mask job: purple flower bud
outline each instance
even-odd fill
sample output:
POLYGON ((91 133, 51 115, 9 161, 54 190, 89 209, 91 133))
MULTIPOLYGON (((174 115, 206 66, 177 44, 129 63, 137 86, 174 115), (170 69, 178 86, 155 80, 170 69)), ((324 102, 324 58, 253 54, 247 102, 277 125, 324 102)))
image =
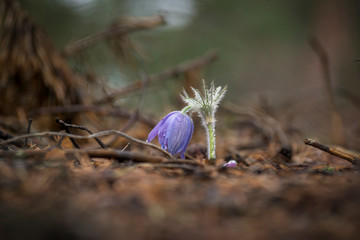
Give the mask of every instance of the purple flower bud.
POLYGON ((186 114, 179 111, 173 111, 161 120, 148 135, 148 142, 152 141, 157 135, 159 142, 163 149, 167 150, 170 154, 174 155, 175 154, 180 153, 181 158, 185 158, 184 154, 190 140, 192 136, 194 127, 192 119, 186 114))
POLYGON ((237 167, 237 162, 235 160, 231 160, 229 161, 222 166, 227 167, 231 167, 229 168, 237 167))

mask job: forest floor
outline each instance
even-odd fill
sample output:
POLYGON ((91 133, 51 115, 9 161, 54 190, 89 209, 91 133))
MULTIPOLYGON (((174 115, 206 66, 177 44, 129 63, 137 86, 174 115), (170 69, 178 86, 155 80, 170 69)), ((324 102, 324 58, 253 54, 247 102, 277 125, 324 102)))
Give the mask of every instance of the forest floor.
MULTIPOLYGON (((358 168, 344 160, 298 142, 292 144, 293 153, 290 161, 273 151, 271 141, 268 146, 241 150, 236 139, 241 136, 233 130, 225 135, 218 134, 218 151, 222 157, 218 159, 216 165, 210 165, 205 160, 204 147, 191 143, 188 149, 188 160, 166 160, 142 159, 132 160, 132 156, 124 157, 93 157, 80 152, 68 154, 66 145, 72 148, 70 140, 64 142, 65 149, 51 146, 41 150, 33 143, 33 150, 23 151, 0 151, 0 239, 262 239, 355 239, 359 234, 360 209, 358 206, 360 198, 360 181, 358 168), (237 167, 232 168, 222 167, 223 163, 231 159, 237 160, 237 167)), ((142 146, 133 146, 128 152, 139 152, 142 156, 159 155, 155 150, 149 150, 142 146)), ((255 140, 248 136, 249 143, 255 140)))

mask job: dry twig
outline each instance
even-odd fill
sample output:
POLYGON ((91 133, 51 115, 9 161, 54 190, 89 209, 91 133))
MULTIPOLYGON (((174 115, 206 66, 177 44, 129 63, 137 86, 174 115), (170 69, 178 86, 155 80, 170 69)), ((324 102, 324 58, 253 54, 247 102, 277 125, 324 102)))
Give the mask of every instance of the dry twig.
POLYGON ((360 159, 356 157, 337 149, 327 146, 316 141, 312 139, 308 138, 307 137, 304 141, 305 144, 319 149, 328 153, 346 160, 354 165, 359 166, 360 166, 360 159))
MULTIPOLYGON (((28 124, 26 133, 29 134, 30 133, 31 125, 33 120, 31 119, 32 118, 28 119, 28 124)), ((25 139, 25 145, 28 146, 28 139, 25 139)))
POLYGON ((85 136, 71 134, 58 132, 53 132, 49 131, 37 133, 21 135, 21 136, 14 137, 5 141, 1 142, 0 141, 0 146, 6 144, 7 144, 26 138, 42 137, 47 136, 61 136, 78 139, 90 139, 96 137, 100 137, 109 135, 113 135, 113 134, 121 136, 135 143, 153 148, 161 152, 173 160, 173 156, 169 153, 160 147, 151 143, 146 142, 135 138, 128 135, 120 131, 116 130, 104 130, 106 131, 101 131, 96 133, 85 136))
MULTIPOLYGON (((90 134, 93 134, 93 132, 87 128, 86 127, 77 125, 71 124, 66 123, 58 118, 56 118, 56 122, 60 124, 66 128, 71 128, 78 129, 86 131, 90 134)), ((99 138, 95 137, 94 138, 103 149, 106 149, 107 147, 105 145, 99 138)), ((70 133, 69 131, 68 133, 70 133)), ((79 146, 78 148, 80 148, 79 146)))
MULTIPOLYGON (((127 151, 123 151, 111 149, 96 149, 98 150, 90 149, 75 149, 73 150, 66 150, 62 151, 68 156, 68 159, 74 159, 70 156, 76 156, 76 154, 82 154, 87 155, 91 158, 113 158, 118 161, 131 160, 135 162, 160 163, 167 161, 167 159, 163 157, 159 156, 154 156, 131 152, 127 151)), ((4 151, 0 152, 0 157, 9 157, 30 158, 43 158, 51 151, 47 150, 25 150, 23 151, 4 151)))
POLYGON ((11 140, 11 143, 16 146, 20 148, 28 147, 26 140, 20 139, 13 140, 17 137, 15 137, 12 135, 4 132, 0 130, 0 139, 5 140, 1 142, 0 145, 6 144, 7 142, 11 140))
MULTIPOLYGON (((160 73, 150 75, 148 78, 147 83, 148 84, 159 81, 163 79, 174 77, 189 71, 190 70, 200 68, 216 60, 218 56, 216 52, 212 51, 202 56, 191 61, 185 62, 178 65, 174 67, 169 68, 160 73)), ((100 99, 95 101, 96 104, 100 104, 107 103, 113 101, 116 97, 121 96, 125 96, 125 95, 138 90, 142 88, 145 81, 139 80, 123 88, 116 90, 100 99)))
MULTIPOLYGON (((69 128, 66 123, 61 120, 58 118, 55 119, 56 123, 60 124, 61 128, 67 132, 65 133, 72 134, 69 128)), ((76 140, 70 137, 70 140, 75 148, 80 149, 80 145, 78 144, 76 140)))
POLYGON ((101 41, 106 40, 112 37, 120 37, 131 32, 139 30, 151 28, 155 27, 159 25, 165 24, 165 18, 161 15, 154 15, 156 16, 133 18, 128 18, 123 21, 119 21, 112 24, 106 29, 102 31, 89 36, 67 45, 64 50, 63 54, 68 56, 73 55, 101 41))

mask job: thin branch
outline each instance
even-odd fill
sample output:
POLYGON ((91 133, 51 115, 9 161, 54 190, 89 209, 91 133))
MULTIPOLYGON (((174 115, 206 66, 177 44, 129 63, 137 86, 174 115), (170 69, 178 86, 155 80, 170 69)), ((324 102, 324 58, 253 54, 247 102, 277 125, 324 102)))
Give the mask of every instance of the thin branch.
MULTIPOLYGON (((28 124, 26 132, 28 135, 30 133, 31 125, 33 120, 31 119, 32 118, 28 119, 28 124)), ((25 145, 28 146, 28 140, 26 137, 25 141, 25 145)))
POLYGON ((360 159, 356 157, 337 149, 327 146, 316 141, 312 139, 308 138, 307 137, 304 141, 305 144, 319 149, 328 153, 346 160, 354 165, 359 167, 360 165, 360 159))
MULTIPOLYGON (((93 132, 87 128, 86 127, 77 125, 71 124, 66 123, 58 118, 56 118, 56 122, 62 124, 62 125, 68 127, 66 128, 71 128, 83 130, 89 133, 89 134, 93 134, 93 132)), ((105 145, 99 138, 96 137, 94 138, 103 149, 106 149, 107 147, 105 145)))
MULTIPOLYGON (((61 120, 58 118, 55 119, 56 123, 59 123, 57 124, 61 125, 62 129, 66 131, 69 134, 71 134, 71 132, 69 128, 66 124, 66 123, 61 120)), ((72 143, 75 148, 80 149, 80 145, 78 144, 76 140, 70 137, 70 139, 72 143)))
MULTIPOLYGON (((205 66, 217 59, 218 55, 215 51, 211 51, 202 56, 190 61, 182 63, 174 67, 169 68, 159 73, 153 74, 148 77, 148 84, 149 84, 165 79, 174 77, 194 69, 200 68, 205 66)), ((121 96, 122 97, 128 94, 138 90, 142 88, 144 84, 143 80, 138 80, 127 86, 127 87, 116 90, 100 99, 93 102, 96 104, 100 104, 107 103, 112 101, 116 98, 121 96)))
POLYGON ((21 139, 15 139, 16 137, 10 134, 4 132, 0 130, 0 139, 5 140, 1 142, 0 145, 4 145, 8 143, 11 143, 16 146, 20 148, 28 147, 28 146, 25 140, 21 139))
POLYGON ((127 160, 129 159, 135 162, 140 162, 157 163, 161 163, 167 161, 167 159, 163 157, 159 156, 154 156, 137 153, 126 151, 113 150, 107 149, 109 150, 89 150, 82 152, 93 158, 113 158, 119 161, 120 160, 127 160))
POLYGON ((28 124, 26 133, 30 133, 30 131, 33 119, 32 121, 31 117, 29 120, 28 118, 28 124))
POLYGON ((21 135, 21 136, 14 137, 5 141, 1 142, 0 141, 0 145, 11 143, 26 138, 42 137, 47 136, 61 136, 78 139, 90 139, 95 137, 99 137, 116 134, 117 135, 121 136, 135 143, 153 148, 161 152, 167 156, 171 158, 174 158, 171 154, 160 147, 151 143, 146 142, 135 138, 128 135, 120 131, 116 130, 104 130, 106 131, 101 131, 96 133, 85 136, 71 134, 58 132, 53 132, 49 131, 37 133, 21 135))
POLYGON ((146 29, 152 28, 157 26, 165 24, 165 18, 161 15, 155 15, 155 16, 132 18, 128 18, 121 20, 119 20, 111 24, 108 28, 104 30, 69 44, 64 48, 63 55, 68 56, 73 55, 83 50, 100 42, 101 41, 106 40, 113 37, 120 37, 131 32, 146 29))
MULTIPOLYGON (((163 157, 159 156, 154 156, 131 152, 127 151, 123 151, 111 149, 96 149, 98 150, 90 149, 74 149, 72 150, 64 150, 63 152, 68 156, 72 156, 78 154, 85 154, 92 158, 113 158, 120 162, 126 160, 131 160, 135 162, 160 163, 167 162, 167 159, 163 157)), ((46 154, 50 152, 50 150, 26 150, 22 151, 4 151, 0 152, 0 157, 9 157, 30 158, 45 158, 46 154)), ((74 159, 69 157, 68 159, 74 159)))

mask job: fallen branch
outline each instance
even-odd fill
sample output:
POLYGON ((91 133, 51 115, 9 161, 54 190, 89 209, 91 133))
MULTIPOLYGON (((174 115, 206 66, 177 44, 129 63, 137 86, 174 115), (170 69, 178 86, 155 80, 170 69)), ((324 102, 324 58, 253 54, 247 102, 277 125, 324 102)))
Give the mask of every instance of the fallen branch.
MULTIPOLYGON (((184 73, 194 69, 200 68, 211 63, 212 62, 217 59, 218 55, 215 51, 211 51, 200 57, 190 61, 182 63, 174 67, 169 68, 160 73, 153 74, 148 77, 147 85, 164 79, 165 79, 177 76, 184 73)), ((113 101, 116 97, 123 96, 130 93, 138 90, 142 88, 144 84, 143 80, 138 80, 131 84, 126 87, 116 90, 93 103, 97 104, 101 104, 106 103, 113 101)))
MULTIPOLYGON (((56 123, 57 123, 61 126, 62 130, 64 130, 67 132, 65 133, 72 134, 69 128, 66 123, 61 120, 58 118, 55 119, 56 123)), ((75 148, 80 149, 80 145, 78 144, 76 140, 70 137, 70 140, 75 148)))
POLYGON ((154 156, 137 153, 129 152, 130 151, 109 150, 88 150, 83 152, 92 158, 113 158, 117 160, 131 160, 135 162, 139 162, 158 163, 162 163, 166 161, 167 161, 167 159, 163 157, 159 156, 154 156))
MULTIPOLYGON (((87 155, 91 158, 113 158, 118 161, 131 160, 135 162, 160 163, 162 163, 168 160, 164 157, 158 156, 154 156, 131 152, 127 151, 123 151, 110 149, 96 149, 98 150, 90 149, 75 149, 73 150, 64 150, 64 152, 70 159, 74 159, 70 156, 75 156, 78 154, 82 154, 87 155)), ((34 158, 38 157, 43 158, 52 150, 26 150, 22 151, 4 151, 0 152, 0 157, 8 157, 29 158, 34 158)))
POLYGON ((161 15, 154 15, 156 16, 132 18, 128 18, 121 20, 119 20, 111 24, 107 29, 84 38, 77 41, 73 43, 68 44, 64 49, 63 54, 66 56, 70 56, 75 54, 87 48, 100 42, 101 41, 106 40, 112 37, 120 37, 131 32, 139 30, 152 28, 160 25, 165 24, 165 18, 161 15))
POLYGON ((360 165, 360 159, 356 157, 337 149, 327 146, 316 141, 312 139, 308 138, 307 137, 304 141, 305 144, 317 148, 330 154, 341 158, 346 160, 354 165, 359 167, 360 165))
MULTIPOLYGON (((56 118, 56 122, 67 128, 71 128, 83 130, 89 133, 89 134, 93 134, 93 132, 87 128, 86 127, 77 125, 71 124, 66 123, 58 118, 56 118)), ((99 138, 95 137, 94 138, 103 149, 106 149, 107 147, 105 145, 99 138)), ((68 133, 70 133, 69 131, 68 133)), ((78 148, 80 148, 79 146, 78 148)))
POLYGON ((14 145, 20 148, 30 147, 29 146, 27 142, 25 137, 25 140, 21 139, 15 139, 16 137, 10 134, 4 132, 0 130, 0 139, 5 140, 1 142, 0 141, 0 145, 4 145, 11 142, 14 145))
POLYGON ((135 143, 153 148, 161 152, 172 159, 173 159, 173 156, 169 153, 160 147, 151 143, 146 142, 135 138, 128 135, 120 131, 116 130, 104 130, 106 131, 101 131, 96 133, 85 136, 71 134, 58 132, 51 132, 49 131, 37 133, 21 135, 21 136, 14 137, 5 141, 1 142, 0 141, 0 146, 6 144, 7 144, 26 138, 42 137, 46 136, 61 136, 78 139, 88 139, 110 135, 114 135, 113 134, 121 136, 135 143))

